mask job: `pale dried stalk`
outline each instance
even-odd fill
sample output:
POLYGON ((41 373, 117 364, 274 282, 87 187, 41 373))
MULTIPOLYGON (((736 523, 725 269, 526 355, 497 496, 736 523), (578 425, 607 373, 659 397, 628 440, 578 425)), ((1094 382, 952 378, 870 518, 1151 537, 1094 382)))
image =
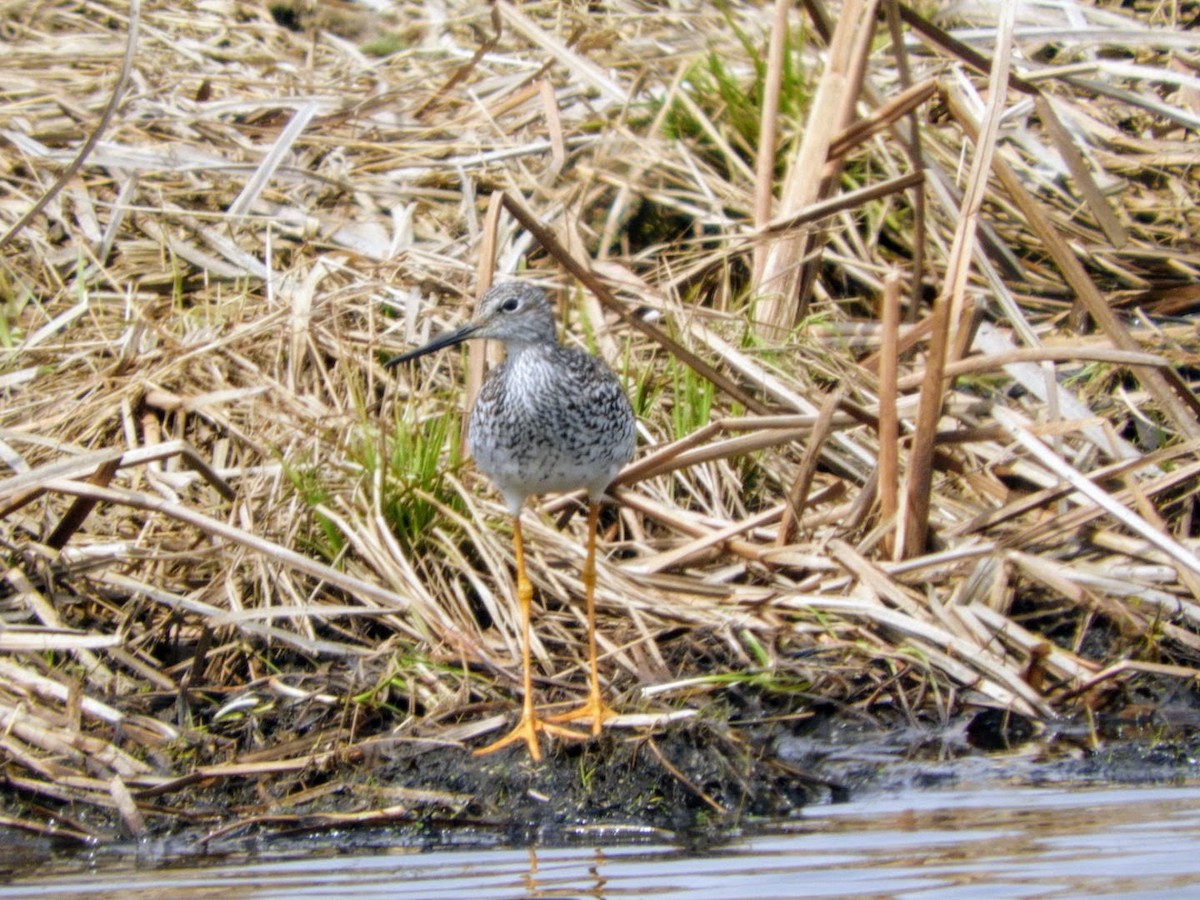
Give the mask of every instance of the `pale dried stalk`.
MULTIPOLYGON (((796 156, 790 164, 779 202, 779 210, 785 215, 796 212, 816 200, 827 172, 825 165, 834 136, 847 124, 858 96, 863 67, 862 62, 874 32, 875 0, 847 0, 842 6, 826 63, 796 156)), ((755 292, 764 298, 760 315, 760 327, 766 336, 778 338, 794 325, 802 302, 798 294, 801 264, 806 254, 807 238, 803 235, 774 243, 768 252, 761 276, 756 282, 755 292)))

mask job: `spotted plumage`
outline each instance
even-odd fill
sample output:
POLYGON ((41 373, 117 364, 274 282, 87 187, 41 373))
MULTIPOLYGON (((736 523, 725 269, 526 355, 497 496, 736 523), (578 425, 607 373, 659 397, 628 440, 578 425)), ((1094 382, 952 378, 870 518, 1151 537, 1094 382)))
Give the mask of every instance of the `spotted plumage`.
POLYGON ((478 395, 469 420, 468 445, 479 469, 499 488, 511 512, 517 513, 528 496, 584 488, 592 500, 599 500, 621 467, 633 457, 636 434, 633 412, 617 378, 599 358, 558 343, 552 309, 542 289, 521 281, 496 285, 484 295, 471 322, 387 363, 391 365, 471 338, 491 338, 503 342, 508 352, 505 361, 490 371, 478 395))
POLYGON ((585 488, 590 498, 598 500, 622 466, 632 457, 635 438, 633 414, 617 379, 599 359, 555 343, 527 345, 510 349, 508 358, 490 373, 479 394, 470 418, 468 443, 479 468, 499 487, 511 511, 518 510, 527 496, 585 488))
POLYGON ((499 488, 512 514, 518 597, 522 615, 523 705, 521 719, 512 732, 475 753, 490 753, 522 740, 535 760, 540 759, 539 735, 545 733, 575 740, 587 736, 557 723, 590 720, 594 736, 616 713, 602 700, 598 672, 598 653, 595 633, 596 537, 600 499, 622 466, 633 457, 636 433, 633 411, 616 377, 600 359, 558 343, 552 309, 542 290, 528 283, 514 282, 494 286, 481 299, 472 321, 386 363, 391 366, 473 338, 491 338, 505 343, 507 359, 489 373, 473 406, 467 439, 477 465, 499 488), (590 671, 588 700, 575 710, 550 718, 539 715, 533 704, 530 646, 531 585, 526 575, 520 517, 521 507, 530 495, 585 489, 589 500, 587 553, 582 573, 587 609, 590 671))

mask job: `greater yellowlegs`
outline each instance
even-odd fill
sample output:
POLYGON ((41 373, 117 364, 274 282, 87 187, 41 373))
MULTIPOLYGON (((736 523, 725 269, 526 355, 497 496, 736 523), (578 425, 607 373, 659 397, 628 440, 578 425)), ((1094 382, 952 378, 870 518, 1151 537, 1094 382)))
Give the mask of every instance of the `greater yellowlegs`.
POLYGON ((512 516, 518 597, 522 617, 523 709, 520 721, 510 733, 475 753, 488 754, 523 738, 533 759, 540 760, 539 731, 570 738, 586 736, 557 724, 590 719, 592 735, 599 735, 604 722, 616 714, 601 697, 595 622, 596 538, 600 501, 619 470, 633 457, 636 433, 633 411, 614 373, 598 358, 558 343, 552 309, 542 289, 526 282, 513 282, 496 285, 484 294, 472 319, 464 326, 436 337, 426 345, 386 361, 389 367, 474 338, 501 340, 508 351, 504 362, 488 372, 470 416, 467 441, 479 469, 498 487, 512 516), (585 590, 590 667, 588 700, 577 709, 545 719, 536 713, 533 702, 530 650, 531 585, 526 575, 520 513, 527 497, 548 492, 565 492, 583 488, 588 496, 587 546, 582 578, 585 590))

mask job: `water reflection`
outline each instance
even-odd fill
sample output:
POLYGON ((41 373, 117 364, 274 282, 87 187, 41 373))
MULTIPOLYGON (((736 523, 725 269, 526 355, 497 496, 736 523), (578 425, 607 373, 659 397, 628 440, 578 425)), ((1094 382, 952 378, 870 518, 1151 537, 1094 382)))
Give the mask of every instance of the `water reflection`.
POLYGON ((238 895, 243 898, 312 897, 352 892, 356 896, 448 898, 686 897, 690 898, 915 897, 1196 896, 1200 890, 1200 786, 1074 790, 1059 788, 1008 787, 878 796, 847 804, 812 809, 804 816, 700 854, 662 844, 526 850, 379 851, 372 855, 305 854, 303 858, 269 862, 225 859, 220 866, 141 869, 127 866, 23 878, 0 888, 0 898, 71 896, 160 897, 166 890, 194 897, 238 895))

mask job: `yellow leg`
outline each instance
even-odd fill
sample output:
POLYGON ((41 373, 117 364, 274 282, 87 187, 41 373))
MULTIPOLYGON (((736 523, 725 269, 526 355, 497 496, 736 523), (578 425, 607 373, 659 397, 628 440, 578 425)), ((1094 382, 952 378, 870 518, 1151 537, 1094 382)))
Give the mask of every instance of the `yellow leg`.
POLYGON ((614 717, 618 714, 602 699, 598 673, 598 651, 596 633, 595 597, 596 577, 596 545, 600 505, 596 501, 589 504, 587 550, 582 576, 585 589, 590 669, 589 676, 589 699, 581 706, 568 712, 549 718, 549 722, 568 722, 586 719, 591 721, 592 736, 598 736, 606 720, 614 717))
POLYGON ((533 761, 540 761, 541 755, 538 738, 538 731, 569 738, 582 739, 587 736, 570 729, 558 727, 537 716, 534 708, 531 663, 531 611, 533 590, 526 574, 521 526, 518 514, 514 519, 514 545, 517 573, 517 593, 521 611, 522 627, 523 696, 522 716, 516 727, 506 735, 493 743, 474 751, 475 756, 489 754, 520 740, 525 740, 533 761))

